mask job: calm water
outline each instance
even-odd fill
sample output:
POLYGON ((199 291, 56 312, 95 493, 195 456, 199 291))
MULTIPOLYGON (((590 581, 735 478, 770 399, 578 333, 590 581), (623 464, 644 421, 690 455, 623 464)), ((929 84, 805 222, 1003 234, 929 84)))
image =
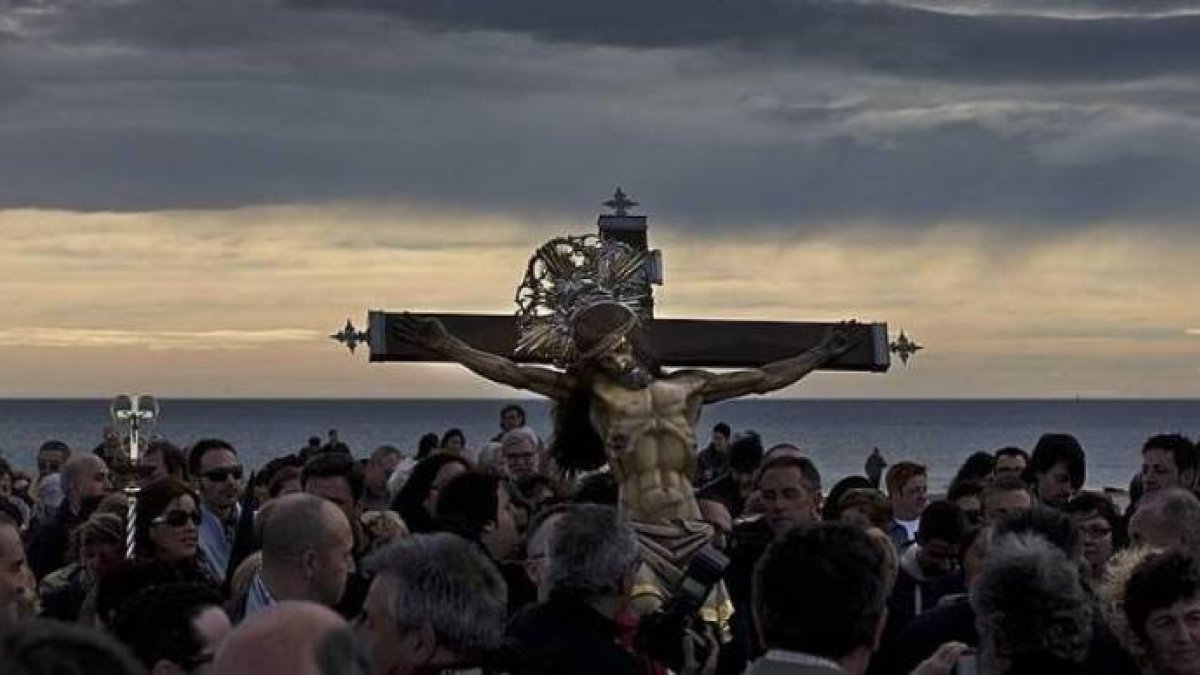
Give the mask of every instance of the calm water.
MULTIPOLYGON (((1200 400, 1107 401, 901 401, 741 400, 706 407, 700 424, 702 443, 713 423, 726 420, 735 430, 756 429, 768 445, 788 441, 807 449, 829 483, 841 476, 862 471, 863 460, 871 447, 880 446, 889 462, 910 458, 930 466, 932 487, 942 488, 968 453, 1014 444, 1029 449, 1042 432, 1059 431, 1075 434, 1087 450, 1089 486, 1124 485, 1140 464, 1140 443, 1152 433, 1179 432, 1194 438, 1200 435, 1200 400)), ((219 436, 234 443, 250 466, 258 466, 272 456, 299 449, 309 437, 334 428, 358 455, 383 442, 413 449, 420 435, 459 426, 474 447, 498 432, 498 413, 505 400, 372 400, 163 400, 160 420, 152 433, 185 445, 203 436, 219 436)), ((60 438, 75 448, 90 448, 99 442, 101 429, 108 422, 108 400, 0 400, 0 449, 19 466, 32 467, 34 450, 44 439, 60 438)), ((543 401, 520 401, 529 413, 529 423, 545 437, 551 430, 549 406, 543 401)))

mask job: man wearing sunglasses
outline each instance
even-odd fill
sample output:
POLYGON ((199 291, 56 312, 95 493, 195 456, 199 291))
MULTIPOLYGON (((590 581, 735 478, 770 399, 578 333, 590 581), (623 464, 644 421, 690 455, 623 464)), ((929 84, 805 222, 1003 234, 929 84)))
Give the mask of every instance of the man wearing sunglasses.
POLYGON ((243 468, 239 463, 236 450, 226 441, 211 438, 200 440, 194 444, 189 453, 189 468, 194 478, 196 488, 201 498, 200 508, 202 519, 199 532, 199 546, 204 562, 215 579, 224 580, 240 512, 238 501, 243 485, 243 468))

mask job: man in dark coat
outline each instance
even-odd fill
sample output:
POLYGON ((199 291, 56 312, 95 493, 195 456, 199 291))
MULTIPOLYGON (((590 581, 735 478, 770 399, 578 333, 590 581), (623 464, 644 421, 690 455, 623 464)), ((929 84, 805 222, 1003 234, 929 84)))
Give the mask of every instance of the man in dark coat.
POLYGON ((521 611, 510 623, 507 635, 516 642, 520 666, 514 670, 521 675, 557 675, 561 673, 580 675, 637 675, 646 673, 645 661, 618 643, 622 633, 617 620, 629 612, 629 593, 638 561, 638 543, 634 531, 611 507, 596 505, 575 505, 565 511, 549 537, 545 578, 550 599, 521 611))

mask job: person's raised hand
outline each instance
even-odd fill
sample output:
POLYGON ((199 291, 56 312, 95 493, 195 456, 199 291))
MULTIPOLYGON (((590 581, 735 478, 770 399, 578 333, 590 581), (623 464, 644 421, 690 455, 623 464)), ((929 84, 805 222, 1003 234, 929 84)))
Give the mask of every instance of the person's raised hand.
POLYGON ((959 642, 948 642, 941 645, 932 656, 922 662, 909 675, 951 675, 955 673, 955 669, 960 657, 970 648, 966 644, 959 642))
POLYGON ((443 324, 437 318, 419 316, 408 312, 402 312, 394 325, 395 335, 401 340, 436 351, 445 346, 450 339, 450 335, 443 324))
POLYGON ((817 347, 827 353, 829 359, 834 359, 843 355, 857 344, 860 338, 858 330, 859 324, 855 321, 846 321, 829 328, 822 337, 817 347))

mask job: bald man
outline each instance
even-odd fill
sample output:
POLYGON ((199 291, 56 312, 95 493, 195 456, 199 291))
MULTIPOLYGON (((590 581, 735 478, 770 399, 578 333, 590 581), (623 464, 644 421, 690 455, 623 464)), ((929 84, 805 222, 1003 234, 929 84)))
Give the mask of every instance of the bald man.
POLYGON ((353 552, 354 540, 350 525, 342 511, 329 501, 309 494, 297 493, 278 498, 263 522, 262 564, 249 586, 247 593, 235 606, 234 620, 251 615, 281 601, 300 599, 333 608, 341 600, 348 576, 354 569, 353 552))
POLYGON ((330 609, 313 603, 284 601, 252 616, 232 632, 222 645, 212 666, 211 675, 328 675, 335 672, 341 675, 365 675, 370 672, 369 659, 364 647, 356 638, 346 622, 330 609))
POLYGON ((93 455, 77 455, 69 459, 62 469, 61 482, 65 497, 51 521, 40 524, 31 534, 28 549, 30 566, 39 580, 46 575, 65 565, 70 532, 85 520, 99 502, 112 488, 108 468, 101 459, 93 455))

